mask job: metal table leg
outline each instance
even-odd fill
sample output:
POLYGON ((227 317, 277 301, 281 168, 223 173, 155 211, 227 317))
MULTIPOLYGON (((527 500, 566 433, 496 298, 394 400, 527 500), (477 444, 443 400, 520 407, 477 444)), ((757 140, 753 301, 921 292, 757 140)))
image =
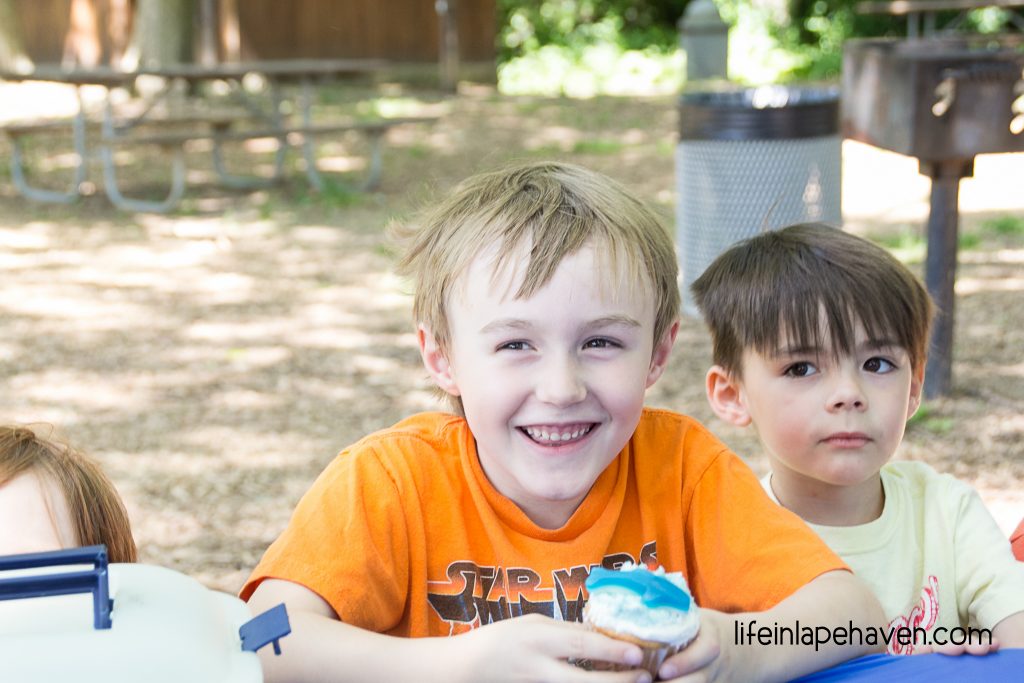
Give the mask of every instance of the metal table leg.
POLYGON ((302 145, 306 174, 310 184, 316 192, 324 192, 324 181, 316 166, 315 138, 310 131, 312 127, 312 117, 311 112, 313 96, 309 77, 302 77, 301 82, 300 105, 301 110, 302 126, 308 131, 303 134, 302 145))
POLYGON ((117 179, 117 169, 114 159, 113 147, 108 144, 101 144, 100 153, 103 164, 104 184, 106 193, 111 202, 119 209, 131 211, 161 213, 165 213, 175 208, 184 194, 186 169, 184 157, 184 151, 180 145, 175 145, 171 151, 173 155, 172 162, 172 180, 171 187, 165 199, 157 201, 136 199, 125 197, 121 191, 117 179))
MULTIPOLYGON (((321 193, 324 189, 324 178, 317 168, 315 142, 315 137, 311 131, 313 125, 311 112, 313 96, 312 86, 309 78, 303 78, 301 84, 301 95, 300 103, 302 115, 303 139, 302 147, 307 177, 311 186, 316 191, 321 193)), ((382 170, 382 152, 384 137, 387 132, 386 128, 372 129, 361 131, 368 139, 370 144, 369 165, 366 179, 356 188, 362 191, 373 191, 379 186, 382 170)))
POLYGON ((10 162, 12 180, 18 192, 31 200, 50 203, 71 204, 80 198, 80 186, 86 180, 87 166, 86 133, 86 119, 82 104, 80 92, 76 89, 79 105, 78 111, 72 121, 72 135, 77 161, 73 171, 73 178, 67 191, 49 190, 33 186, 28 182, 24 167, 24 157, 21 141, 22 135, 8 131, 8 137, 13 147, 10 162))
MULTIPOLYGON (((278 139, 278 147, 275 152, 273 172, 269 177, 264 177, 240 175, 229 172, 223 156, 223 148, 224 140, 215 135, 213 139, 212 159, 215 171, 224 186, 236 189, 256 189, 270 186, 279 182, 283 179, 287 148, 287 141, 284 136, 284 127, 281 115, 281 96, 278 84, 271 79, 270 83, 271 99, 271 111, 269 115, 253 103, 241 89, 241 84, 236 84, 238 98, 246 108, 260 120, 265 120, 274 128, 282 131, 282 137, 278 139)), ((215 132, 227 133, 228 126, 215 126, 215 132)))
MULTIPOLYGON (((164 213, 176 207, 184 193, 186 171, 183 148, 181 144, 162 146, 165 150, 172 153, 172 183, 168 194, 163 200, 157 201, 128 198, 121 192, 117 178, 117 168, 114 157, 114 145, 102 139, 100 145, 100 155, 103 167, 104 189, 111 202, 119 209, 130 211, 164 213)), ((112 105, 108 96, 105 108, 102 137, 108 140, 115 137, 113 112, 112 105)))
POLYGON ((287 142, 282 135, 278 140, 278 147, 275 153, 274 167, 270 177, 247 176, 235 174, 227 170, 227 166, 224 160, 222 148, 224 140, 215 135, 213 141, 212 159, 214 168, 222 185, 235 189, 257 189, 271 186, 280 182, 283 176, 285 157, 287 142))

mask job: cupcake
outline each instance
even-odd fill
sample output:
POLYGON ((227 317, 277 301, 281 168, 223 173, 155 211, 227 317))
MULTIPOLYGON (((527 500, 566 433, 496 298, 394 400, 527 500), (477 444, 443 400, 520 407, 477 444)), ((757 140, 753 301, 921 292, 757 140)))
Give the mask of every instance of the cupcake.
MULTIPOLYGON (((655 679, 659 668, 667 657, 679 651, 692 641, 699 631, 699 610, 694 603, 681 572, 667 573, 661 567, 652 571, 645 567, 627 563, 617 572, 598 567, 592 570, 586 582, 589 597, 583 613, 584 623, 588 628, 614 638, 636 644, 643 650, 644 657, 640 667, 648 670, 655 679)), ((620 665, 593 662, 594 668, 619 670, 628 668, 620 665)))

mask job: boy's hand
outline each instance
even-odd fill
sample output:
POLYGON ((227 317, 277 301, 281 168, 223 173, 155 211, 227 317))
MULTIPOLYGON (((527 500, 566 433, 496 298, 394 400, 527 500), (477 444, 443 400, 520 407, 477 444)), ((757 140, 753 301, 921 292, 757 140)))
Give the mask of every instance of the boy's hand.
POLYGON ((503 681, 551 681, 561 683, 649 683, 652 677, 646 671, 635 669, 619 672, 587 671, 568 662, 580 659, 609 662, 634 667, 638 666, 642 656, 639 647, 588 630, 580 623, 558 621, 539 615, 530 615, 497 622, 447 640, 447 644, 460 649, 450 665, 459 669, 457 680, 498 682, 503 681))
POLYGON ((979 656, 986 655, 999 649, 999 642, 994 639, 990 640, 972 636, 971 640, 967 643, 958 645, 949 643, 942 645, 933 644, 931 645, 914 645, 913 655, 934 653, 943 654, 949 656, 957 656, 965 654, 979 656))
POLYGON ((715 610, 701 609, 701 626, 697 637, 680 652, 666 659, 659 670, 659 677, 663 680, 673 679, 686 682, 725 680, 729 680, 723 649, 725 623, 731 628, 732 620, 729 616, 715 610))

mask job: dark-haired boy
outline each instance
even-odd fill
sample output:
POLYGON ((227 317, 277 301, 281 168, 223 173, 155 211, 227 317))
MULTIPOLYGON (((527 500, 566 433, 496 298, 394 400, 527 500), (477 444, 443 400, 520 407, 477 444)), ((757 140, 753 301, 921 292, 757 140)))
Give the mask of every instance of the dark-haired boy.
POLYGON ((909 270, 879 245, 824 225, 803 224, 760 235, 728 249, 694 283, 691 289, 713 335, 714 364, 706 376, 707 396, 716 415, 737 426, 754 424, 773 470, 762 482, 770 497, 802 517, 877 593, 889 621, 889 652, 906 654, 924 651, 984 653, 995 646, 1024 647, 1024 566, 1013 559, 1008 542, 972 488, 919 462, 890 462, 909 419, 919 406, 933 306, 924 288, 909 270), (969 625, 991 630, 994 637, 976 637, 965 647, 956 643, 969 625), (916 644, 900 638, 899 633, 915 635, 916 644))

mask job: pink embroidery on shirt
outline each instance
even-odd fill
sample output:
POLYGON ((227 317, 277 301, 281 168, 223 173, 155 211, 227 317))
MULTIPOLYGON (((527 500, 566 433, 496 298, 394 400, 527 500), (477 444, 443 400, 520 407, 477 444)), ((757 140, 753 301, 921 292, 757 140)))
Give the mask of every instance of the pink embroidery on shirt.
POLYGON ((927 585, 922 588, 920 600, 906 616, 901 615, 892 620, 889 625, 889 631, 891 638, 887 649, 890 654, 907 655, 914 653, 914 644, 899 642, 898 638, 893 635, 897 629, 906 629, 916 636, 916 629, 931 630, 937 621, 939 612, 938 585, 938 580, 936 576, 930 574, 927 578, 927 585))

